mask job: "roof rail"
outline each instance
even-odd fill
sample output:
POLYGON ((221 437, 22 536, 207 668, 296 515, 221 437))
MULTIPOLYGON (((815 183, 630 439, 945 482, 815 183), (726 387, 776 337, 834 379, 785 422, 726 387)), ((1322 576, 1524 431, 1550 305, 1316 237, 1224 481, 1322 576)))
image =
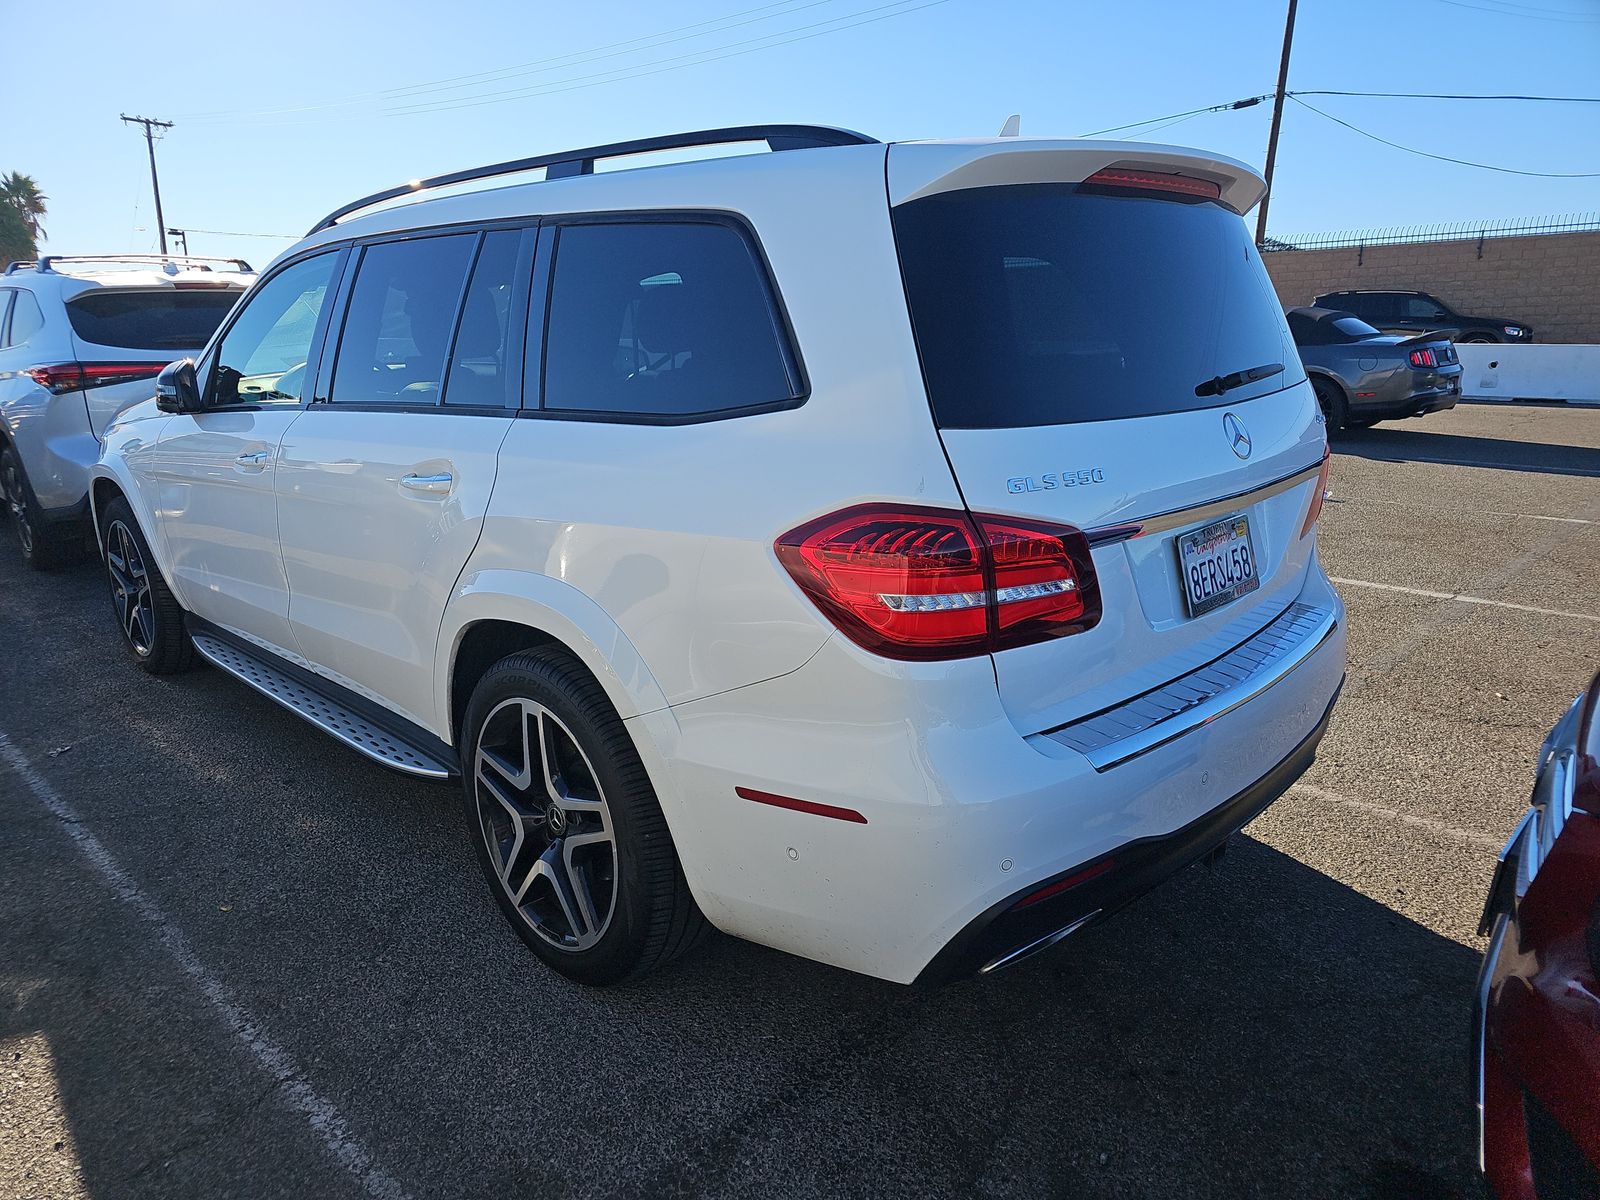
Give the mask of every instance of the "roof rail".
POLYGON ((654 137, 553 153, 452 172, 375 193, 335 210, 308 231, 307 237, 334 226, 339 220, 355 212, 398 197, 465 182, 498 177, 544 167, 547 180, 593 174, 596 160, 669 150, 745 142, 764 141, 772 151, 855 145, 879 144, 876 139, 852 131, 826 126, 782 124, 741 126, 654 137))
POLYGON ((14 260, 8 263, 3 274, 9 275, 23 268, 33 268, 37 265, 35 260, 26 259, 22 260, 14 260))
MULTIPOLYGON (((210 270, 209 263, 231 263, 238 271, 253 273, 253 268, 244 259, 211 256, 139 254, 113 254, 109 255, 52 255, 39 257, 36 264, 21 265, 35 265, 41 273, 52 273, 56 263, 95 263, 99 262, 185 266, 192 265, 205 270, 210 270)), ((7 274, 20 264, 14 263, 7 270, 7 274)))

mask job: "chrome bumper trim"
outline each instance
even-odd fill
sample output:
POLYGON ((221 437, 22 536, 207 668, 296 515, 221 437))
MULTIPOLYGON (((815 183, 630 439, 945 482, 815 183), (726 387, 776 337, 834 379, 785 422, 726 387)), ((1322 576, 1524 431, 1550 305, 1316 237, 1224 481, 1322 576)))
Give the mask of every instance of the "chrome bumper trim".
POLYGON ((1186 525, 1202 523, 1209 519, 1226 515, 1236 509, 1266 500, 1316 478, 1320 473, 1322 466, 1320 461, 1313 466, 1296 471, 1264 485, 1218 498, 1196 506, 1168 511, 1092 529, 1086 535, 1091 545, 1097 547, 1163 532, 1186 525))
POLYGON ((1215 660, 1183 676, 1112 707, 1041 734, 1085 756, 1098 773, 1150 751, 1219 718, 1265 692, 1305 662, 1333 635, 1338 623, 1335 611, 1297 601, 1253 636, 1215 660))
POLYGON ((1055 945, 1083 927, 1100 914, 1102 910, 1095 909, 1065 926, 989 962, 980 968, 979 975, 989 975, 1055 945))
POLYGON ((1485 1171, 1485 1120, 1487 1029, 1487 1010, 1496 966, 1510 923, 1508 915, 1502 913, 1497 921, 1481 967, 1474 999, 1474 1044, 1475 1098, 1479 1172, 1485 1171))

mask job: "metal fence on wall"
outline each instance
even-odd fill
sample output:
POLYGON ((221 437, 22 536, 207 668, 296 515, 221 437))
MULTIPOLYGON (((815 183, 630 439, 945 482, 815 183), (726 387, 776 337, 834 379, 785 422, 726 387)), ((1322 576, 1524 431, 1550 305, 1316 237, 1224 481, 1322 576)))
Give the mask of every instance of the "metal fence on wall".
POLYGON ((1495 238, 1600 231, 1600 214, 1591 213, 1521 218, 1495 221, 1466 221, 1280 237, 1268 236, 1261 248, 1268 252, 1360 247, 1457 240, 1480 240, 1495 238))

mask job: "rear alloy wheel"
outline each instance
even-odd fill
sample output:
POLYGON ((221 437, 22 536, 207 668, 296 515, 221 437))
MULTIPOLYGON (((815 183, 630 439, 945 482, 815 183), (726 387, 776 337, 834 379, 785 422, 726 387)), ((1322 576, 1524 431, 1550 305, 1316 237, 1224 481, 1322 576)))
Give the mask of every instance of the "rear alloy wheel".
POLYGON ((67 548, 50 526, 41 521, 16 452, 13 448, 0 449, 0 497, 17 533, 25 566, 35 570, 47 570, 60 565, 68 558, 67 548))
POLYGON ((1319 377, 1314 377, 1312 381, 1317 401, 1325 419, 1326 428, 1330 434, 1343 430, 1349 423, 1348 406, 1341 389, 1330 381, 1319 377))
POLYGON ((582 983, 603 984, 641 975, 670 960, 697 941, 706 924, 689 895, 665 821, 631 739, 595 681, 565 652, 546 650, 513 655, 492 667, 475 690, 463 726, 463 779, 467 811, 478 853, 501 909, 526 944, 553 969, 582 983))
POLYGON ((101 518, 101 540, 114 612, 125 642, 138 665, 151 674, 170 674, 186 669, 192 661, 192 645, 183 624, 183 612, 153 562, 148 546, 126 501, 119 497, 108 504, 101 518))

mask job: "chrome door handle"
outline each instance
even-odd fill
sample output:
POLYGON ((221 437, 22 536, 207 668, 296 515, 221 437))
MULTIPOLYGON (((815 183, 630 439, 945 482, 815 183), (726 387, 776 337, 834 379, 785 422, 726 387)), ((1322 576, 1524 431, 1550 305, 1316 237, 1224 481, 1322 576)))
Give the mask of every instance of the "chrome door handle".
POLYGON ((441 473, 426 475, 411 473, 402 477, 399 482, 402 487, 412 491, 435 494, 448 493, 453 483, 453 476, 449 473, 441 473))
POLYGON ((270 452, 265 450, 242 453, 237 456, 236 463, 242 466, 259 466, 264 464, 270 459, 270 452))

